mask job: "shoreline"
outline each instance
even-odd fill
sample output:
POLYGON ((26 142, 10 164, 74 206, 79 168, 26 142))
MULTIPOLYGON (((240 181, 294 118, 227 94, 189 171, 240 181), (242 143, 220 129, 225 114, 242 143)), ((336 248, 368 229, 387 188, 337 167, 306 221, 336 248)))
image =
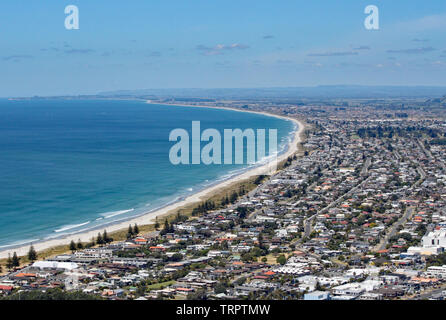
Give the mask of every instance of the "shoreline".
MULTIPOLYGON (((87 242, 96 237, 98 232, 102 232, 105 228, 109 233, 127 229, 129 224, 147 225, 155 223, 155 218, 166 215, 172 211, 180 209, 194 203, 202 201, 213 194, 236 183, 249 179, 249 178, 267 173, 270 167, 270 162, 254 167, 220 182, 200 190, 188 196, 183 199, 154 210, 142 214, 136 217, 130 217, 126 220, 121 221, 89 230, 64 236, 57 238, 45 240, 40 240, 32 244, 37 252, 39 252, 50 248, 69 244, 72 240, 76 242, 80 239, 83 242, 87 242)), ((301 120, 285 116, 259 111, 243 110, 226 107, 189 105, 158 103, 153 103, 146 101, 147 104, 154 104, 170 106, 205 108, 230 110, 230 111, 254 113, 261 114, 265 116, 279 118, 291 121, 299 127, 294 132, 292 140, 288 143, 285 151, 277 156, 277 163, 279 163, 296 153, 299 149, 298 145, 302 140, 301 136, 305 129, 304 125, 301 120)), ((19 257, 26 255, 31 244, 29 243, 10 247, 6 249, 0 249, 0 259, 6 258, 15 251, 19 257)))

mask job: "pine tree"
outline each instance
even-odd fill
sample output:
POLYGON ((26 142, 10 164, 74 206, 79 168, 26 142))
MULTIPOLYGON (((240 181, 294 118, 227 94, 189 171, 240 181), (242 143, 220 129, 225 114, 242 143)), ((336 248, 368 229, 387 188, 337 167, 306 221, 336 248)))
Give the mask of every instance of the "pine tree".
POLYGON ((103 238, 103 241, 105 244, 110 242, 110 238, 109 238, 107 233, 106 230, 104 230, 102 238, 103 238))
POLYGON ((259 247, 261 249, 263 249, 263 238, 262 233, 259 233, 258 237, 259 247))
POLYGON ((133 234, 133 230, 131 225, 129 225, 127 235, 126 234, 127 240, 128 240, 132 238, 133 234))
POLYGON ((170 230, 170 226, 168 221, 169 220, 165 219, 164 226, 160 233, 162 234, 160 235, 164 235, 171 232, 170 230))
POLYGON ((13 267, 13 264, 12 259, 10 254, 8 254, 8 258, 6 264, 7 269, 8 269, 10 272, 13 267))
POLYGON ((13 255, 12 259, 12 263, 13 267, 19 267, 20 265, 20 257, 19 259, 16 253, 17 252, 14 252, 13 255))
POLYGON ((72 240, 70 243, 69 248, 72 252, 73 254, 77 249, 75 242, 72 240))
POLYGON ((33 261, 37 260, 37 254, 33 246, 31 246, 28 253, 28 258, 31 262, 35 262, 33 261))
POLYGON ((238 197, 238 195, 235 191, 231 194, 230 199, 230 203, 235 203, 238 197))
POLYGON ((98 233, 96 241, 97 244, 102 245, 103 243, 103 239, 101 234, 99 233, 98 233))
POLYGON ((157 217, 156 216, 155 226, 154 224, 155 230, 158 230, 160 226, 159 222, 158 221, 157 217))
POLYGON ((135 224, 133 229, 133 233, 136 235, 140 234, 139 233, 139 229, 136 223, 135 224))
POLYGON ((79 238, 77 245, 77 249, 81 250, 81 249, 85 248, 84 247, 80 239, 79 238))

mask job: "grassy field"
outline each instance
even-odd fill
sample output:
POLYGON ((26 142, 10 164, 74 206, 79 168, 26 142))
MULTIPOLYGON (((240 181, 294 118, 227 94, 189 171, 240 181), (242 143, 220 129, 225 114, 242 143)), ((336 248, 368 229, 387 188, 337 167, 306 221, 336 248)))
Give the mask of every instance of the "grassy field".
MULTIPOLYGON (((266 255, 267 261, 266 263, 272 265, 277 265, 280 263, 277 263, 277 257, 278 257, 283 254, 287 259, 293 255, 290 253, 281 253, 279 254, 270 254, 266 255)), ((262 258, 266 256, 263 256, 259 258, 258 261, 261 261, 262 258)))
POLYGON ((162 289, 168 286, 172 285, 176 283, 176 281, 172 280, 171 281, 161 282, 163 283, 158 283, 150 285, 147 286, 147 290, 149 291, 153 290, 157 290, 162 289))

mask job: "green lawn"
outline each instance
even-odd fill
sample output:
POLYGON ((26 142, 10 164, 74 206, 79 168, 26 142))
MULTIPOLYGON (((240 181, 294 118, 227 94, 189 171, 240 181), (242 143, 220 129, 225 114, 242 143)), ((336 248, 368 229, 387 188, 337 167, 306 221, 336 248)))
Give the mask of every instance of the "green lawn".
POLYGON ((162 289, 175 283, 177 281, 172 280, 171 281, 161 282, 163 283, 158 283, 147 286, 147 290, 157 290, 162 289))

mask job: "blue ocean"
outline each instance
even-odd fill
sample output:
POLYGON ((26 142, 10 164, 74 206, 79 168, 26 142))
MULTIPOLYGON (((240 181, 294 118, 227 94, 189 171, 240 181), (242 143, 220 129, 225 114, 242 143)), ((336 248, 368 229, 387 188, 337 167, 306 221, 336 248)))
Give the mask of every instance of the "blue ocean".
POLYGON ((137 216, 178 200, 246 169, 248 165, 172 165, 169 160, 169 151, 174 143, 169 141, 169 133, 176 128, 183 128, 191 132, 191 121, 200 121, 202 129, 213 128, 219 130, 241 128, 266 129, 273 128, 278 130, 279 151, 283 151, 295 128, 293 122, 264 115, 206 108, 196 108, 147 104, 143 101, 107 100, 0 100, 0 249, 40 241, 95 228, 137 216))

